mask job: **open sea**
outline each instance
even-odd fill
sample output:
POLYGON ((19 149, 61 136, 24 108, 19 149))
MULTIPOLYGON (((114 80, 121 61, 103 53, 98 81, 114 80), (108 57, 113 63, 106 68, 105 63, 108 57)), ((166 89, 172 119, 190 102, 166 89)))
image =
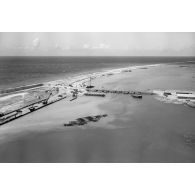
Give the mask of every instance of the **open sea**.
POLYGON ((163 63, 168 63, 192 61, 195 61, 195 57, 0 57, 0 90, 3 89, 22 86, 37 83, 47 82, 52 80, 65 79, 74 75, 88 73, 102 70, 112 68, 118 68, 127 66, 136 65, 163 63))

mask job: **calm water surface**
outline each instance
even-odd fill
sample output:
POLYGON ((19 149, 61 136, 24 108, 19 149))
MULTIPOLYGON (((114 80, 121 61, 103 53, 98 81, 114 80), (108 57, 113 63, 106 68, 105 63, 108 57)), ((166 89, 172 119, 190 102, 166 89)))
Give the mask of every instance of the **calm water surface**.
POLYGON ((179 62, 177 61, 183 62, 191 60, 195 60, 195 57, 132 57, 0 57, 0 89, 2 89, 24 85, 31 84, 59 79, 63 79, 76 74, 81 74, 87 72, 104 69, 106 68, 121 67, 133 65, 146 64, 164 63, 171 62, 179 62))
MULTIPOLYGON (((100 125, 93 126, 87 125, 85 129, 77 128, 71 128, 67 130, 62 130, 56 131, 52 128, 50 132, 35 133, 31 133, 10 140, 9 142, 0 144, 0 162, 195 162, 195 146, 187 144, 185 138, 185 134, 195 134, 195 122, 194 124, 195 113, 194 109, 183 105, 167 104, 159 101, 151 96, 144 96, 143 100, 133 100, 126 96, 113 96, 111 101, 106 105, 99 106, 115 120, 110 121, 108 126, 104 127, 100 125)), ((148 70, 143 70, 132 75, 131 79, 123 79, 119 82, 111 83, 109 87, 117 87, 127 89, 130 85, 138 89, 154 88, 163 89, 189 89, 195 91, 195 87, 193 77, 195 70, 194 66, 185 68, 177 67, 172 67, 153 70, 147 73, 148 70)))

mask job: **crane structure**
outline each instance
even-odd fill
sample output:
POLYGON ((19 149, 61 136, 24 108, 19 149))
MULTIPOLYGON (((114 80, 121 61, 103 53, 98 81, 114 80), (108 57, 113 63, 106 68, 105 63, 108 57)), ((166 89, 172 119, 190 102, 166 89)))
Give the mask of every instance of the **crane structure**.
POLYGON ((89 85, 85 87, 88 88, 93 88, 95 87, 91 85, 92 77, 89 77, 89 85))
POLYGON ((53 96, 52 91, 50 91, 50 93, 48 97, 44 100, 43 101, 42 103, 45 105, 48 104, 48 101, 51 96, 52 94, 53 96))

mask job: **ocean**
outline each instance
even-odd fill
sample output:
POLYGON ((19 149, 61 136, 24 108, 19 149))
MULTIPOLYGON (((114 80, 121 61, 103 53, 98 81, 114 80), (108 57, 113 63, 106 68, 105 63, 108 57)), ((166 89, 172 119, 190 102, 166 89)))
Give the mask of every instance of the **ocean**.
POLYGON ((77 57, 0 57, 0 90, 3 89, 22 86, 27 85, 61 79, 65 79, 74 75, 88 73, 111 68, 118 68, 127 66, 136 65, 163 63, 169 63, 191 61, 195 61, 195 57, 81 57, 75 56, 77 57))

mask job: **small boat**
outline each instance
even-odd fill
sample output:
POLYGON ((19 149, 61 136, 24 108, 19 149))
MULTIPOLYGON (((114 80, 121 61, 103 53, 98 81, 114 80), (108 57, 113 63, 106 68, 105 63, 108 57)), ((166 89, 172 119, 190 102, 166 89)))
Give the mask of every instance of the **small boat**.
POLYGON ((142 96, 140 93, 134 93, 130 95, 134 98, 140 98, 141 100, 142 96))
POLYGON ((88 86, 85 87, 87 88, 94 88, 94 86, 90 85, 88 86))
POLYGON ((188 101, 186 104, 191 107, 194 108, 195 108, 195 102, 188 101))
POLYGON ((36 111, 35 110, 36 108, 32 106, 33 107, 29 107, 30 112, 36 111))
POLYGON ((123 70, 122 72, 133 72, 129 69, 125 69, 127 70, 123 70))
POLYGON ((163 95, 167 97, 167 96, 172 95, 170 92, 164 92, 163 95))

